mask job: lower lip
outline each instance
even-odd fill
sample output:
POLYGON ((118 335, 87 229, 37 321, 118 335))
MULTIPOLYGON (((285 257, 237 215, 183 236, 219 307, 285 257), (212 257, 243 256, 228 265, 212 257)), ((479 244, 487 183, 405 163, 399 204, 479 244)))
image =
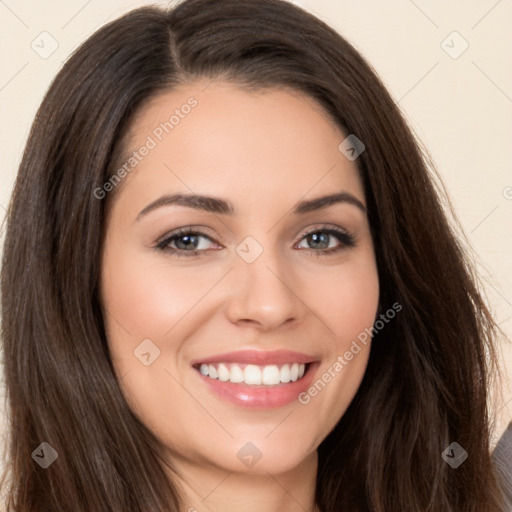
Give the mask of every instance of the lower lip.
POLYGON ((199 371, 194 370, 207 386, 217 395, 226 400, 239 406, 251 408, 268 409, 280 407, 287 405, 297 400, 299 394, 306 391, 309 387, 319 363, 315 362, 309 364, 308 370, 302 378, 294 382, 284 383, 274 386, 251 386, 244 384, 232 383, 228 381, 225 382, 202 375, 199 371))

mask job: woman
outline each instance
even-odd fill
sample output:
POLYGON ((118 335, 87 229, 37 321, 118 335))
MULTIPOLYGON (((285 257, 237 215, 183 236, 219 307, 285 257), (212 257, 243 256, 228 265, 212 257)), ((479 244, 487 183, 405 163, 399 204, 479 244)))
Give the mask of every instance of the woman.
POLYGON ((280 0, 186 0, 172 10, 141 8, 100 29, 71 57, 50 88, 35 121, 17 179, 9 214, 2 273, 2 302, 5 369, 11 415, 9 510, 221 511, 246 510, 397 511, 502 511, 501 483, 495 477, 489 454, 488 391, 496 362, 493 341, 498 330, 478 292, 463 250, 450 229, 419 148, 386 90, 363 58, 330 27, 298 8, 280 0))

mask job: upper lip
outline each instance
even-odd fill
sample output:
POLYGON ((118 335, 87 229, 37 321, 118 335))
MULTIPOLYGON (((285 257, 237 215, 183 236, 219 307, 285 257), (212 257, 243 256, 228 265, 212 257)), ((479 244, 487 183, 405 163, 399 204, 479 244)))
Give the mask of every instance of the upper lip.
POLYGON ((267 365, 293 363, 310 363, 316 361, 315 357, 302 353, 286 350, 276 350, 272 351, 258 350, 242 350, 214 355, 192 361, 192 366, 200 364, 210 364, 227 362, 244 364, 267 365))

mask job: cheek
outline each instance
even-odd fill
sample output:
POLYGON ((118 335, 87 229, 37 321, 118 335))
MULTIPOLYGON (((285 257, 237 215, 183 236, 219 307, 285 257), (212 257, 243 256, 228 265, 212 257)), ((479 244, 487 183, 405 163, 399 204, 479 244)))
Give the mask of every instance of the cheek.
POLYGON ((309 286, 307 294, 318 315, 330 330, 332 342, 339 353, 348 344, 362 332, 373 325, 378 308, 379 296, 379 281, 376 266, 372 255, 368 254, 364 257, 352 260, 345 265, 341 265, 335 270, 331 269, 323 273, 316 274, 314 282, 316 286, 309 286))
POLYGON ((105 311, 105 327, 110 350, 119 378, 130 373, 130 378, 147 379, 146 370, 162 371, 165 367, 174 367, 187 348, 187 338, 203 320, 211 310, 206 295, 227 271, 224 267, 211 268, 166 262, 164 257, 156 257, 151 253, 141 254, 140 250, 130 249, 129 244, 124 245, 120 251, 112 242, 103 259, 102 276, 102 300, 105 311), (149 348, 151 361, 150 367, 144 367, 136 356, 147 353, 149 348), (206 313, 203 309, 208 306, 206 313))
POLYGON ((321 441, 340 419, 355 395, 363 378, 368 360, 371 342, 370 329, 374 324, 379 302, 379 282, 376 266, 373 258, 369 253, 366 257, 355 259, 333 272, 327 272, 323 275, 317 275, 315 282, 316 286, 311 288, 309 295, 310 304, 319 312, 319 316, 330 331, 328 355, 319 368, 316 376, 309 389, 299 397, 299 401, 311 417, 324 419, 322 427, 318 433, 317 442, 321 441))
POLYGON ((211 286, 212 280, 211 272, 206 275, 200 269, 171 270, 168 265, 157 263, 148 263, 147 259, 135 254, 131 256, 125 251, 121 258, 105 258, 104 269, 104 303, 111 314, 125 330, 137 336, 161 338, 179 322, 201 299, 211 286))

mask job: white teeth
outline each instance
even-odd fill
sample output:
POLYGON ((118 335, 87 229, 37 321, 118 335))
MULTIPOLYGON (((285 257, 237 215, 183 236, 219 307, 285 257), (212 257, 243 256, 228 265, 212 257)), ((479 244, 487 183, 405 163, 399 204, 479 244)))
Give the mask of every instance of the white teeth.
POLYGON ((236 365, 231 365, 230 372, 230 382, 235 383, 240 383, 244 382, 244 373, 239 366, 235 364, 236 365))
POLYGON ((230 377, 230 372, 228 368, 223 364, 219 364, 217 371, 218 373, 218 377, 220 381, 228 381, 230 377))
POLYGON ((262 382, 262 374, 261 370, 258 366, 254 365, 247 365, 244 371, 244 380, 246 384, 253 385, 260 385, 262 382))
POLYGON ((216 369, 214 365, 210 364, 211 365, 208 365, 209 376, 213 378, 218 378, 218 374, 216 369))
POLYGON ((280 383, 280 373, 279 369, 275 364, 270 366, 265 366, 262 373, 262 383, 265 385, 276 385, 280 383))
POLYGON ((281 382, 286 383, 290 382, 290 368, 288 364, 287 364, 283 366, 280 371, 280 378, 281 382))
POLYGON ((261 385, 274 386, 283 383, 294 382, 303 377, 305 373, 306 365, 297 363, 280 365, 274 365, 260 366, 249 364, 242 369, 239 364, 220 363, 218 364, 206 364, 202 363, 199 368, 201 374, 224 382, 229 381, 233 383, 244 383, 250 385, 261 385))
POLYGON ((295 363, 291 366, 290 373, 290 378, 293 382, 297 380, 298 379, 299 371, 299 365, 296 363, 295 363))

